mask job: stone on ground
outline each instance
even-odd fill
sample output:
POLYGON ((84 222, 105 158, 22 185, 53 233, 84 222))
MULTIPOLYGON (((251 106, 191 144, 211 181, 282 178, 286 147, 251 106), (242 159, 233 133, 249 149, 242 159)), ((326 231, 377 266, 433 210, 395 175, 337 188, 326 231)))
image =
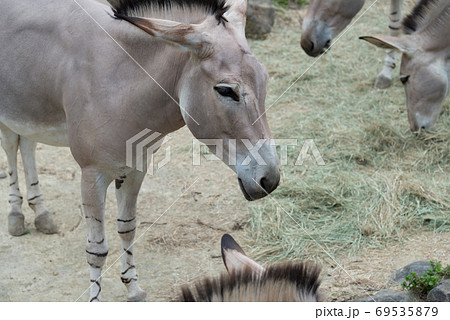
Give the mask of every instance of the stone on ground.
POLYGON ((427 297, 427 300, 431 302, 450 302, 450 279, 449 279, 441 281, 435 288, 434 288, 430 291, 427 297))
POLYGON ((400 284, 404 282, 405 281, 405 277, 411 273, 412 272, 414 272, 420 277, 427 272, 426 271, 432 267, 429 261, 418 261, 410 264, 396 271, 393 276, 392 281, 396 282, 400 284))
POLYGON ((385 289, 378 292, 373 296, 355 300, 355 302, 404 302, 417 301, 416 297, 413 293, 405 291, 397 291, 390 289, 385 289))
POLYGON ((253 39, 265 39, 270 32, 273 26, 275 18, 275 8, 273 4, 272 0, 249 0, 247 12, 246 33, 246 37, 253 39))

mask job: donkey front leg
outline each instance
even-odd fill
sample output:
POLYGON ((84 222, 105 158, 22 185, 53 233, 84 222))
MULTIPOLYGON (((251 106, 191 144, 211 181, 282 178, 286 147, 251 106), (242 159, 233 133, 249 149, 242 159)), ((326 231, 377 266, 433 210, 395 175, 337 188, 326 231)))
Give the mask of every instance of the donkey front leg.
POLYGON ((127 301, 146 301, 146 293, 138 286, 138 276, 135 268, 133 243, 136 230, 136 208, 137 198, 145 173, 137 171, 134 171, 126 176, 123 176, 116 180, 116 194, 119 212, 117 221, 118 225, 118 232, 121 239, 122 247, 124 251, 121 258, 122 262, 121 279, 127 288, 128 292, 127 301))
MULTIPOLYGON (((390 87, 392 83, 391 73, 395 69, 396 65, 396 50, 388 49, 387 53, 382 71, 378 75, 375 82, 375 88, 380 89, 384 89, 390 87)), ((401 31, 402 4, 402 0, 391 0, 390 13, 389 34, 392 36, 396 36, 400 35, 401 31)))
POLYGON ((98 170, 94 168, 82 168, 81 192, 87 227, 87 244, 86 249, 87 261, 90 267, 90 279, 91 283, 90 290, 90 302, 101 300, 101 273, 107 257, 108 251, 107 241, 105 237, 104 218, 106 191, 110 181, 98 170))
POLYGON ((21 136, 19 142, 25 174, 25 178, 27 187, 27 197, 29 206, 36 213, 35 223, 35 227, 40 231, 47 234, 53 234, 58 232, 57 226, 54 222, 50 213, 45 206, 40 188, 36 167, 35 156, 35 152, 37 143, 21 136))
POLYGON ((8 199, 10 206, 8 217, 8 230, 11 235, 18 236, 25 234, 24 217, 21 207, 22 206, 23 198, 20 192, 19 186, 17 164, 17 154, 20 136, 15 133, 5 126, 1 126, 0 128, 2 132, 2 145, 7 156, 9 175, 9 182, 10 190, 8 199))

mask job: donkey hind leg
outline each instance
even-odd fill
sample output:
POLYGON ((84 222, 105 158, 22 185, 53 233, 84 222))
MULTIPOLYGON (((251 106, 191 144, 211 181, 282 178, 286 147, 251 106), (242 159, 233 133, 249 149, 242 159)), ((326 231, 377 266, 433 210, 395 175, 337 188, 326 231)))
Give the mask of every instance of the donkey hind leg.
POLYGON ((87 229, 87 243, 86 248, 87 262, 90 267, 90 302, 101 300, 101 273, 108 254, 108 245, 105 236, 104 218, 105 206, 105 201, 107 188, 110 182, 100 171, 94 168, 82 168, 81 188, 82 198, 86 221, 87 229))
POLYGON ((47 234, 53 234, 58 232, 57 226, 54 222, 50 213, 45 207, 42 194, 40 189, 35 160, 35 152, 37 143, 21 136, 19 142, 25 174, 25 178, 27 187, 27 197, 29 206, 36 213, 35 223, 35 227, 40 231, 47 234))
MULTIPOLYGON (((396 65, 396 50, 388 50, 384 61, 384 65, 382 71, 378 75, 375 81, 374 87, 378 89, 384 89, 390 87, 392 83, 391 73, 395 69, 396 65)), ((391 0, 390 13, 389 34, 392 36, 398 36, 401 34, 402 0, 391 0)))
POLYGON ((133 243, 136 230, 136 208, 137 198, 145 173, 137 171, 134 171, 126 176, 120 177, 120 179, 116 180, 116 194, 119 212, 117 221, 118 225, 118 232, 121 239, 122 247, 124 251, 121 258, 122 262, 121 279, 127 288, 128 292, 127 301, 146 301, 147 294, 138 286, 138 276, 135 268, 133 243))
POLYGON ((10 129, 4 126, 1 126, 2 134, 2 145, 7 156, 10 191, 8 200, 10 205, 10 208, 8 218, 8 230, 11 235, 16 236, 23 235, 26 231, 24 224, 24 216, 21 209, 23 198, 20 192, 19 186, 17 166, 17 154, 20 136, 11 131, 10 129))

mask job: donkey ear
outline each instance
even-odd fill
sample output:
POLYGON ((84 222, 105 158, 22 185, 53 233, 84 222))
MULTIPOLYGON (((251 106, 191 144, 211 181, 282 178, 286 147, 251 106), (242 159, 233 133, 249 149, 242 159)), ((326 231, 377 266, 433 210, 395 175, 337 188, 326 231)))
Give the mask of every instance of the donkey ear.
POLYGON ((358 38, 368 42, 378 47, 385 49, 393 49, 401 52, 408 55, 412 55, 415 50, 416 50, 416 46, 412 39, 408 37, 403 37, 381 36, 363 36, 358 38))
POLYGON ((242 30, 245 34, 246 16, 248 4, 248 0, 227 0, 227 1, 226 5, 230 7, 229 8, 225 14, 224 15, 224 16, 231 24, 236 26, 242 30))
POLYGON ((191 24, 175 22, 167 20, 151 18, 131 17, 119 15, 116 15, 117 17, 125 20, 138 27, 153 37, 158 38, 183 47, 200 55, 208 51, 207 47, 210 43, 206 40, 205 33, 203 32, 204 26, 200 24, 191 24))
POLYGON ((225 266, 229 274, 233 272, 241 271, 249 267, 255 275, 260 275, 266 270, 260 265, 251 259, 247 257, 242 249, 233 238, 228 234, 224 234, 221 241, 221 246, 222 256, 225 266))

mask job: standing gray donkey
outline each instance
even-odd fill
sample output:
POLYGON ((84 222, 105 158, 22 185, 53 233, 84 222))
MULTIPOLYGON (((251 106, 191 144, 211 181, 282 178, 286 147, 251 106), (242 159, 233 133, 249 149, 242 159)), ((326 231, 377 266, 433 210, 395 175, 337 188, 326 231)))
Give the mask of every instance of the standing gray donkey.
POLYGON ((244 34, 247 0, 111 0, 112 8, 91 0, 30 0, 12 1, 0 0, 0 118, 3 146, 7 154, 11 181, 9 228, 11 234, 18 235, 24 232, 24 219, 21 209, 22 200, 17 183, 17 152, 20 147, 24 162, 29 204, 36 212, 36 228, 47 233, 56 232, 56 226, 44 205, 36 172, 34 154, 36 142, 69 147, 82 172, 81 191, 87 226, 87 261, 90 267, 90 301, 100 301, 101 274, 108 252, 104 223, 106 190, 109 184, 115 180, 119 213, 117 223, 123 249, 121 278, 128 290, 128 301, 146 300, 146 293, 139 287, 133 254, 133 243, 136 227, 136 201, 145 173, 126 165, 126 141, 147 129, 160 134, 160 138, 186 125, 197 139, 222 139, 224 158, 237 175, 242 192, 249 201, 262 198, 275 189, 280 181, 278 158, 267 121, 264 115, 267 77, 267 72, 252 54, 244 34))

